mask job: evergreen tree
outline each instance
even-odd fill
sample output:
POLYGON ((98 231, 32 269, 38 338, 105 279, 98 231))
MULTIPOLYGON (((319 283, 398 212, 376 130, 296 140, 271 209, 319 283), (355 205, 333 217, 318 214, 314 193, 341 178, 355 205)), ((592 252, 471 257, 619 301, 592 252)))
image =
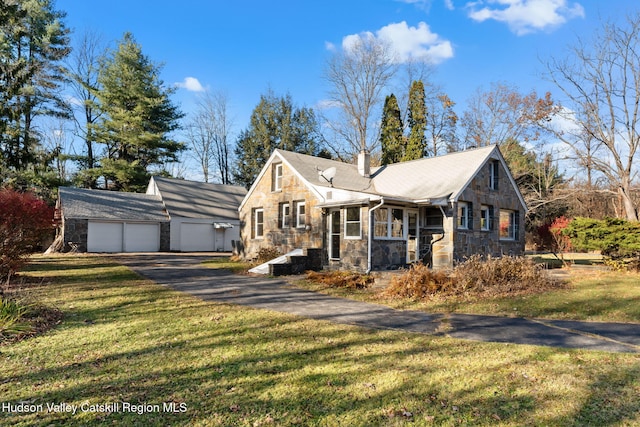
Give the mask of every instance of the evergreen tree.
POLYGON ((427 115, 425 101, 425 91, 423 82, 419 80, 412 82, 409 94, 408 107, 408 120, 409 132, 406 149, 402 157, 401 161, 405 161, 419 159, 425 155, 426 147, 426 141, 425 134, 427 122, 427 115))
POLYGON ((117 190, 136 191, 145 189, 151 167, 161 167, 168 162, 175 161, 179 152, 184 149, 184 145, 171 138, 171 132, 179 128, 179 120, 184 116, 168 97, 175 91, 171 88, 167 88, 159 77, 160 67, 152 62, 142 53, 141 48, 130 33, 126 33, 116 50, 111 52, 101 65, 98 81, 100 89, 97 93, 98 108, 101 113, 100 118, 93 126, 95 142, 105 144, 106 150, 99 167, 94 170, 95 176, 104 178, 105 187, 117 190))
POLYGON ((395 95, 391 94, 385 98, 381 125, 380 140, 382 151, 381 163, 384 165, 402 161, 405 153, 405 140, 403 136, 403 129, 400 110, 395 95))
POLYGON ((248 128, 240 133, 236 143, 235 154, 237 161, 237 166, 234 175, 235 181, 239 184, 249 188, 252 184, 273 151, 277 148, 312 155, 316 155, 318 151, 318 126, 315 114, 312 109, 295 107, 290 96, 278 97, 270 90, 266 95, 261 95, 260 101, 253 111, 248 128))
POLYGON ((47 164, 38 164, 43 156, 40 140, 41 136, 37 131, 37 120, 41 117, 67 117, 68 109, 59 94, 59 89, 64 80, 64 70, 61 62, 69 53, 68 31, 63 23, 64 13, 53 10, 53 2, 49 0, 28 0, 20 1, 0 0, 0 182, 11 180, 17 187, 32 187, 37 184, 31 181, 30 177, 37 175, 38 170, 47 169, 47 164))

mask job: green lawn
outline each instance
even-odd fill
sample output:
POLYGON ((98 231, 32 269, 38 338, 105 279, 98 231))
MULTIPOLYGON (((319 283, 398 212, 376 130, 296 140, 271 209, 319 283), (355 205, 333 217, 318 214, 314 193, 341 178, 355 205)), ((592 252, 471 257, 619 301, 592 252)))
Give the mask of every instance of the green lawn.
POLYGON ((26 403, 43 409, 35 413, 12 413, 0 410, 0 425, 47 426, 53 425, 216 426, 362 426, 429 425, 510 426, 536 425, 545 426, 616 426, 640 424, 640 355, 618 354, 528 346, 482 343, 391 331, 378 331, 300 318, 290 315, 202 301, 155 285, 104 258, 84 256, 73 257, 37 258, 28 274, 50 280, 31 289, 36 296, 66 313, 60 326, 36 338, 0 346, 0 405, 26 403), (47 412, 47 404, 66 403, 85 408, 74 414, 47 412), (104 405, 118 403, 116 412, 91 412, 91 405, 104 405), (163 412, 163 403, 175 403, 176 413, 163 412))

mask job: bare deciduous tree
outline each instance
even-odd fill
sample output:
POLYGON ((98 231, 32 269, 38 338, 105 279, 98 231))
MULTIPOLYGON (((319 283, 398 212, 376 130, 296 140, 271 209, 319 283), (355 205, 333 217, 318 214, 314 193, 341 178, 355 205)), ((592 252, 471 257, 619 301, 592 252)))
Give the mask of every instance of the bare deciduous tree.
POLYGON ((396 66, 390 47, 372 35, 366 34, 358 37, 341 51, 334 54, 327 63, 323 76, 330 86, 329 96, 332 103, 340 108, 340 118, 326 122, 332 132, 340 140, 346 142, 346 147, 338 147, 339 144, 329 144, 334 151, 341 157, 347 157, 362 150, 373 151, 377 146, 378 139, 377 122, 380 115, 380 106, 383 99, 383 91, 387 86, 394 75, 396 70, 396 66))
POLYGON ((471 98, 468 103, 468 108, 464 113, 460 123, 463 132, 462 141, 467 146, 484 146, 492 144, 502 144, 507 141, 514 140, 521 142, 529 142, 537 140, 540 136, 541 128, 535 125, 544 121, 557 110, 548 92, 544 98, 539 98, 534 90, 529 95, 521 95, 516 88, 503 83, 493 83, 490 90, 486 91, 478 90, 471 98))
POLYGON ((627 17, 626 24, 605 23, 590 43, 579 39, 571 49, 571 55, 563 59, 553 58, 547 64, 548 78, 558 86, 564 95, 563 108, 559 113, 575 125, 567 129, 553 128, 555 135, 565 143, 584 165, 602 173, 616 189, 624 207, 624 216, 630 220, 638 221, 638 211, 631 194, 633 181, 637 176, 637 152, 640 147, 639 121, 640 117, 640 12, 627 17), (600 148, 599 152, 594 152, 594 148, 600 148))
MULTIPOLYGON (((93 169, 96 165, 96 155, 94 151, 94 138, 91 125, 98 120, 100 114, 96 106, 96 93, 99 89, 98 84, 99 62, 106 52, 106 47, 102 42, 99 34, 87 31, 81 37, 76 48, 73 50, 68 67, 70 76, 69 82, 75 99, 71 103, 75 109, 73 117, 77 135, 85 142, 85 153, 81 160, 81 169, 93 169)), ((94 187, 96 182, 88 182, 89 186, 94 187)))
POLYGON ((231 184, 231 178, 230 143, 229 138, 233 124, 228 109, 228 99, 226 94, 222 92, 206 92, 199 100, 197 110, 186 128, 188 140, 194 156, 201 168, 205 182, 209 182, 216 175, 222 184, 231 184))

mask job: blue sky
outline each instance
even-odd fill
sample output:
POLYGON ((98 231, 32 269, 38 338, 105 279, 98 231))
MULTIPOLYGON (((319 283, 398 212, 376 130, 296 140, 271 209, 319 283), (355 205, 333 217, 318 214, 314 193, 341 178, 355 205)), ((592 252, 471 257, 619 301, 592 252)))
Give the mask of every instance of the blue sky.
POLYGON ((144 51, 154 62, 163 64, 162 79, 168 84, 180 85, 174 99, 186 114, 190 112, 201 88, 227 92, 236 133, 247 126, 249 117, 260 96, 270 88, 278 95, 289 93, 299 106, 318 107, 327 96, 327 87, 322 78, 322 68, 334 49, 339 49, 348 37, 368 32, 387 39, 405 57, 422 57, 426 51, 434 67, 432 78, 457 104, 458 113, 464 111, 466 100, 480 87, 488 88, 492 82, 504 82, 516 86, 523 92, 557 90, 539 77, 543 68, 540 58, 563 57, 577 37, 588 38, 604 19, 621 20, 634 6, 635 0, 487 0, 325 0, 319 1, 265 0, 185 0, 179 1, 119 0, 99 1, 57 0, 56 8, 67 13, 66 23, 78 37, 87 29, 101 34, 105 41, 114 44, 127 30, 132 33, 144 51))

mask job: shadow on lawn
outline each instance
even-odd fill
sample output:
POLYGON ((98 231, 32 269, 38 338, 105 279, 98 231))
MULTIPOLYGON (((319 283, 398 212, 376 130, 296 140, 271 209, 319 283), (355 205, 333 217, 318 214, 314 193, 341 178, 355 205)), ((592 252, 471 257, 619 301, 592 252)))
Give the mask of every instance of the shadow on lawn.
POLYGON ((217 303, 203 303, 158 286, 146 286, 135 293, 130 286, 109 295, 95 295, 102 291, 113 290, 113 282, 79 289, 80 298, 73 303, 80 307, 89 300, 100 305, 93 310, 73 309, 78 318, 97 318, 96 324, 67 320, 58 334, 70 339, 53 341, 60 347, 53 354, 68 354, 69 346, 74 346, 73 356, 46 362, 35 362, 33 354, 48 344, 36 342, 12 351, 13 357, 26 357, 22 363, 4 373, 0 386, 0 394, 11 397, 11 402, 97 404, 124 402, 138 404, 187 403, 187 413, 152 412, 148 413, 16 414, 0 413, 0 421, 26 425, 84 425, 102 422, 124 425, 270 425, 395 425, 410 422, 414 425, 462 424, 474 425, 525 424, 571 425, 618 425, 634 418, 640 409, 638 395, 640 368, 629 369, 612 363, 595 367, 585 363, 584 369, 593 371, 588 397, 574 414, 548 419, 535 418, 542 398, 567 399, 562 393, 541 397, 536 382, 522 374, 521 367, 533 362, 542 364, 551 357, 572 352, 561 349, 541 348, 524 357, 512 355, 507 345, 500 352, 501 360, 489 360, 472 368, 463 364, 472 351, 498 352, 496 346, 421 335, 334 325, 287 315, 217 303), (110 321, 121 320, 120 334, 139 336, 138 347, 122 351, 116 335, 114 342, 102 343, 79 339, 92 336, 112 314, 110 321), (174 319, 166 325, 154 324, 154 319, 174 319), (201 314, 203 304, 211 309, 210 316, 201 314), (10 394, 13 383, 23 391, 10 394), (127 321, 144 318, 144 325, 127 321))

